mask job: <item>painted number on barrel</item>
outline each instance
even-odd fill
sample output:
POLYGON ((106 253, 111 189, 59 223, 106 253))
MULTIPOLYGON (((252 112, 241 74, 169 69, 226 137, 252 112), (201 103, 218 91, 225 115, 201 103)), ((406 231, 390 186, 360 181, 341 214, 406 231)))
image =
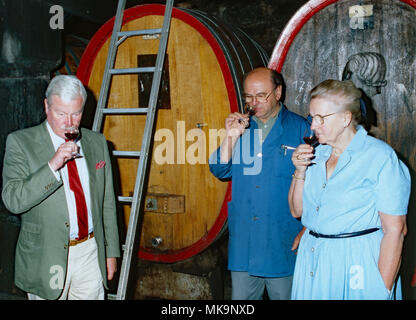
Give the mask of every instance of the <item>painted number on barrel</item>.
POLYGON ((309 91, 313 88, 312 86, 312 82, 310 81, 306 81, 298 80, 293 82, 293 86, 296 96, 294 100, 295 105, 299 105, 307 103, 307 99, 309 91))

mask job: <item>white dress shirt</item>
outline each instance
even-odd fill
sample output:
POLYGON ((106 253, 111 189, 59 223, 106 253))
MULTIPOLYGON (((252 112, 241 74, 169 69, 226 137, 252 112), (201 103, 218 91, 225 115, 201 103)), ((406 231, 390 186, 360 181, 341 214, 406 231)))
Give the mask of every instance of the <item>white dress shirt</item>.
MULTIPOLYGON (((57 171, 60 173, 56 172, 51 168, 51 169, 58 181, 62 177, 69 214, 70 234, 70 239, 72 240, 78 238, 78 227, 76 205, 74 192, 70 189, 67 165, 63 165, 65 166, 57 171)), ((82 156, 82 157, 75 159, 78 172, 81 183, 83 189, 88 212, 88 230, 89 234, 93 231, 93 227, 90 200, 90 195, 89 176, 85 158, 81 146, 80 141, 76 142, 79 147, 79 152, 82 156)), ((48 131, 51 137, 55 152, 61 144, 65 143, 65 140, 54 133, 48 122, 46 122, 48 131)))

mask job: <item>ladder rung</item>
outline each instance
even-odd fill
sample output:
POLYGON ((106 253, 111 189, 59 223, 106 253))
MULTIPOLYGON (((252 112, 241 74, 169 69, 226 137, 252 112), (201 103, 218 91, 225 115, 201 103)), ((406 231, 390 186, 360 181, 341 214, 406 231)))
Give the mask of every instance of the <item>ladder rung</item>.
POLYGON ((145 35, 156 34, 160 34, 162 30, 163 29, 160 28, 156 29, 148 29, 140 30, 122 31, 118 32, 118 36, 125 36, 130 37, 128 36, 145 35))
POLYGON ((129 157, 140 157, 142 156, 142 152, 140 151, 114 151, 111 153, 115 156, 119 156, 124 157, 122 156, 129 157))
POLYGON ((111 69, 109 70, 110 74, 123 74, 142 73, 150 73, 155 71, 155 67, 145 67, 141 68, 129 68, 111 69))
POLYGON ((105 108, 101 111, 105 114, 143 114, 148 112, 148 108, 105 108))
POLYGON ((118 196, 118 200, 121 202, 131 202, 133 201, 133 197, 130 197, 118 196))

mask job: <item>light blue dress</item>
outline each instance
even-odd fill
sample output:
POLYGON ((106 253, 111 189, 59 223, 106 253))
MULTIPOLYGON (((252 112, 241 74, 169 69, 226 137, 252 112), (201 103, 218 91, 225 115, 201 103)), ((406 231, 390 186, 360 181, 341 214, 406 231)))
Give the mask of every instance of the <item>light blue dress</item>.
MULTIPOLYGON (((292 299, 392 299, 394 291, 389 293, 378 270, 378 260, 383 233, 381 229, 381 222, 378 212, 394 215, 406 215, 410 192, 410 176, 407 167, 400 161, 392 148, 385 143, 368 135, 365 129, 359 126, 356 135, 339 158, 337 165, 329 180, 326 179, 326 163, 331 153, 332 147, 322 144, 315 149, 316 164, 309 167, 306 173, 303 194, 303 206, 302 223, 307 229, 302 238, 298 250, 292 290, 292 299), (361 231, 377 227, 381 230, 363 236, 341 239, 316 238, 309 234, 309 230, 328 235, 361 231)), ((395 299, 401 299, 400 279, 396 287, 395 299)))

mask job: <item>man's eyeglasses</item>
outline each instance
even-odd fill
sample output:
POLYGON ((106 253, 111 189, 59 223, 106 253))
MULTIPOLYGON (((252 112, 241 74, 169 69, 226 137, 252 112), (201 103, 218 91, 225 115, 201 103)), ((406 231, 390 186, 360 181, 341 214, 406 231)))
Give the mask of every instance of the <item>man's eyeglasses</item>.
POLYGON ((246 103, 252 103, 255 98, 257 102, 263 103, 267 102, 268 99, 271 94, 276 88, 275 86, 269 93, 260 93, 253 96, 253 95, 244 94, 243 97, 246 103))
POLYGON ((343 111, 340 111, 336 112, 325 115, 315 114, 317 115, 312 116, 309 114, 307 118, 308 121, 312 124, 314 122, 318 125, 322 125, 324 124, 324 120, 325 118, 333 115, 338 113, 345 112, 343 111))

